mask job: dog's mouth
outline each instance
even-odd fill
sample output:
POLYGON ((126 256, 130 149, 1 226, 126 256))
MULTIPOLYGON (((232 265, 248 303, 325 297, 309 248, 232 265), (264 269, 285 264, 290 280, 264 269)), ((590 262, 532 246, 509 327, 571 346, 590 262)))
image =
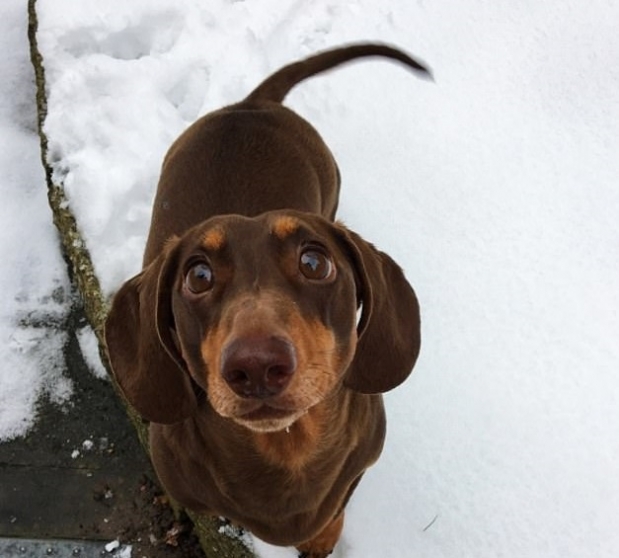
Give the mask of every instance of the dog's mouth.
POLYGON ((302 416, 307 412, 304 410, 289 410, 272 407, 267 404, 262 404, 261 406, 249 412, 234 418, 235 422, 251 430, 259 432, 273 432, 283 430, 288 428, 302 416))
POLYGON ((253 421, 268 420, 266 419, 273 420, 282 419, 290 416, 294 411, 276 408, 268 405, 269 404, 264 404, 259 407, 239 417, 244 420, 253 421))

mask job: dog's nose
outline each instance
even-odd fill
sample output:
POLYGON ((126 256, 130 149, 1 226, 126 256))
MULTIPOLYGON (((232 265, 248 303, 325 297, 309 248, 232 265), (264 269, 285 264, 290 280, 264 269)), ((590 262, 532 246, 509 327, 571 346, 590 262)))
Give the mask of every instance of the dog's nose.
POLYGON ((236 339, 229 343, 223 350, 221 365, 221 374, 231 389, 240 396, 263 399, 277 395, 287 386, 296 368, 296 354, 294 348, 290 342, 279 337, 249 337, 236 339))

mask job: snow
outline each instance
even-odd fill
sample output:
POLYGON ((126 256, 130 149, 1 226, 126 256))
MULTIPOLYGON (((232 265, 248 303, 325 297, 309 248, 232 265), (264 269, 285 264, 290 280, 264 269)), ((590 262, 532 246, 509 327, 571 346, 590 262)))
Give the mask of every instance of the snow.
POLYGON ((99 355, 98 340, 92 328, 87 325, 76 331, 76 335, 81 352, 84 356, 85 362, 88 368, 92 373, 96 377, 100 379, 107 379, 108 377, 107 373, 102 363, 99 355))
POLYGON ((121 543, 117 540, 115 540, 110 542, 105 545, 105 549, 107 552, 111 552, 119 548, 121 543))
POLYGON ((35 91, 26 35, 27 17, 24 0, 4 0, 0 22, 0 48, 3 54, 0 58, 0 185, 3 200, 0 209, 1 236, 0 243, 0 285, 3 295, 0 318, 0 441, 23 435, 33 425, 38 402, 44 397, 60 404, 67 401, 72 391, 71 383, 64 375, 63 347, 66 335, 57 327, 66 317, 70 289, 65 266, 60 254, 46 194, 44 173, 40 161, 39 141, 36 132, 35 91))
MULTIPOLYGON (((619 436, 619 287, 619 132, 618 5, 604 0, 550 2, 424 1, 316 0, 283 4, 279 1, 185 0, 94 1, 38 0, 41 42, 48 82, 50 158, 57 178, 63 180, 107 296, 139 269, 160 162, 173 139, 200 114, 240 99, 273 70, 318 50, 351 41, 378 40, 394 43, 431 64, 436 81, 433 85, 386 61, 362 61, 299 85, 285 102, 315 124, 334 152, 344 178, 339 216, 352 228, 391 254, 404 268, 422 303, 422 355, 410 380, 387 396, 388 438, 382 459, 368 472, 348 507, 346 527, 335 557, 438 557, 611 558, 619 547, 619 436)), ((17 327, 22 316, 63 315, 67 304, 49 295, 68 286, 45 202, 34 121, 22 2, 5 0, 2 39, 4 50, 0 105, 2 183, 4 188, 1 284, 7 293, 0 317, 4 363, 0 377, 0 437, 20 435, 31 425, 37 398, 48 389, 60 400, 69 396, 68 385, 56 394, 51 385, 62 385, 62 371, 40 355, 57 355, 60 342, 54 328, 17 327)), ((261 556, 295 556, 291 549, 275 549, 256 540, 261 556)))
POLYGON ((108 543, 104 545, 105 552, 109 554, 115 558, 131 558, 132 554, 132 546, 128 545, 121 545, 117 539, 108 543))

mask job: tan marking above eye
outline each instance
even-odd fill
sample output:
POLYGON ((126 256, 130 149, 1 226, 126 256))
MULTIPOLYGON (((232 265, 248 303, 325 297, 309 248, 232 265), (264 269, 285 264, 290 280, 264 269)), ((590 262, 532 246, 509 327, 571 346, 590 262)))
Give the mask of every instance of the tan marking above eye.
POLYGON ((277 218, 273 224, 271 229, 274 234, 279 238, 283 240, 287 237, 295 233, 299 228, 300 224, 298 220, 294 217, 290 216, 282 216, 277 218))
POLYGON ((208 230, 204 235, 202 239, 202 243, 205 248, 209 250, 220 250, 224 245, 226 241, 225 231, 220 227, 215 227, 215 228, 208 230))

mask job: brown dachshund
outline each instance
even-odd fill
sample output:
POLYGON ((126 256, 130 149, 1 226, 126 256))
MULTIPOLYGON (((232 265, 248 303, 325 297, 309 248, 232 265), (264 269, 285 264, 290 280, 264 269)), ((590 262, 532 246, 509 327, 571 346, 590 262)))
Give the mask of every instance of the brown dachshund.
POLYGON ((343 525, 344 507, 365 470, 380 457, 385 433, 385 417, 381 393, 397 386, 409 376, 420 350, 420 322, 417 298, 395 261, 333 219, 338 202, 339 174, 334 158, 313 126, 280 104, 291 88, 304 79, 355 58, 377 56, 392 58, 425 75, 428 70, 399 50, 382 45, 362 44, 328 51, 287 66, 264 81, 246 99, 200 118, 177 139, 164 159, 141 273, 124 284, 115 297, 106 325, 107 348, 115 377, 128 401, 149 422, 152 459, 162 483, 173 498, 194 511, 225 516, 271 544, 296 546, 304 556, 326 557, 338 541, 343 525))

